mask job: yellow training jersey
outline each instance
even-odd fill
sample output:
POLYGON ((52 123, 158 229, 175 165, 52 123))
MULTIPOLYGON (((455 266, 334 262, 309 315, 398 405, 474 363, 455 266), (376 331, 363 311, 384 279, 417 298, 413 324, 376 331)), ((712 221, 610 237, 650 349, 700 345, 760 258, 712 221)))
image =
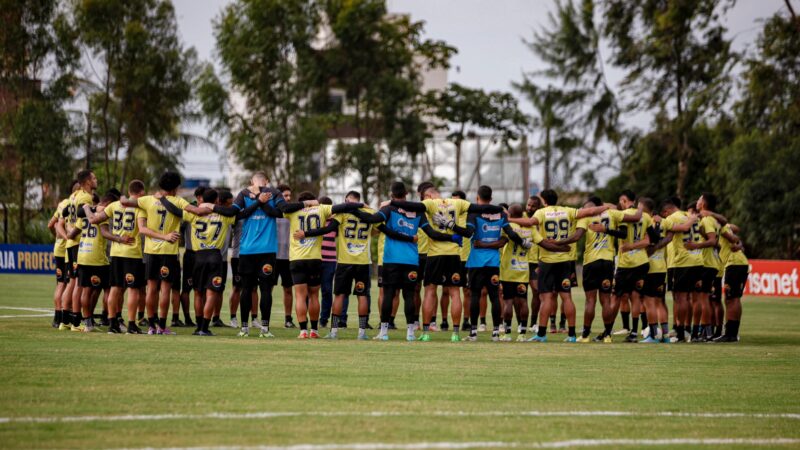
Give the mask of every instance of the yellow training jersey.
MULTIPOLYGON (((385 234, 381 232, 378 236, 377 248, 378 258, 378 266, 382 266, 383 264, 383 256, 385 241, 385 234)), ((423 233, 418 233, 418 237, 421 234, 423 233)))
MULTIPOLYGON (((83 204, 92 205, 92 194, 87 192, 82 189, 79 189, 71 194, 69 198, 69 202, 67 206, 67 214, 63 216, 66 224, 75 227, 78 220, 77 211, 83 204)), ((73 247, 79 244, 81 238, 79 236, 74 239, 67 240, 65 246, 67 248, 73 247)))
POLYGON ((308 237, 300 240, 296 239, 292 236, 297 230, 311 230, 323 227, 332 213, 332 209, 331 205, 316 205, 318 206, 307 207, 295 212, 283 214, 290 222, 290 242, 289 257, 290 261, 321 259, 321 252, 322 236, 308 237))
MULTIPOLYGON (((705 242, 707 233, 714 233, 719 240, 721 226, 717 220, 714 217, 708 216, 702 218, 699 223, 700 233, 699 242, 705 242)), ((720 260, 716 250, 714 247, 707 247, 702 249, 703 267, 719 269, 720 264, 720 260)))
MULTIPOLYGON (((649 269, 648 273, 667 273, 666 246, 652 253, 649 258, 649 269)), ((654 221, 652 226, 653 226, 661 239, 665 236, 665 232, 662 227, 661 224, 654 221)), ((651 242, 651 244, 657 244, 657 242, 651 242)))
POLYGON ((110 264, 106 252, 106 240, 102 235, 100 231, 100 226, 109 224, 107 220, 95 225, 90 224, 88 219, 84 217, 77 220, 75 227, 81 230, 77 261, 79 265, 90 266, 102 266, 110 264))
MULTIPOLYGON (((148 229, 155 231, 162 234, 168 234, 174 232, 178 232, 180 228, 181 218, 169 213, 161 203, 159 199, 152 196, 143 196, 138 199, 138 207, 143 210, 147 218, 146 224, 148 229)), ((144 253, 149 254, 173 254, 177 255, 179 252, 179 242, 169 243, 171 242, 146 237, 144 249, 144 253)), ((189 204, 186 200, 180 197, 168 196, 167 198, 172 204, 181 209, 185 207, 189 204)))
MULTIPOLYGON (((337 246, 337 263, 341 264, 358 265, 362 265, 371 264, 370 253, 372 224, 362 222, 355 216, 351 214, 338 214, 334 217, 339 223, 338 231, 336 240, 337 246)), ((375 211, 369 208, 361 208, 361 211, 374 215, 375 211)))
MULTIPOLYGON (((452 230, 442 229, 435 225, 432 220, 432 216, 437 213, 441 213, 455 220, 457 224, 463 227, 466 225, 466 217, 470 204, 466 200, 449 198, 451 199, 427 199, 423 201, 427 210, 428 220, 433 229, 442 233, 450 235, 454 234, 452 230)), ((455 255, 460 256, 461 249, 457 243, 451 242, 440 241, 429 239, 428 250, 428 256, 455 255)))
MULTIPOLYGON (((538 264, 539 260, 539 247, 538 245, 534 245, 531 249, 528 250, 528 261, 529 263, 538 264)), ((534 217, 531 213, 530 215, 526 212, 522 215, 526 218, 534 217)))
MULTIPOLYGON (((511 282, 528 283, 529 279, 529 273, 528 250, 509 240, 502 250, 500 265, 500 280, 511 282)), ((513 230, 523 239, 530 239, 534 245, 530 250, 532 250, 543 240, 534 227, 524 227, 514 223, 509 223, 513 230)), ((507 237, 504 231, 503 235, 507 237)))
POLYGON ((613 237, 605 233, 597 233, 589 228, 589 224, 594 223, 600 223, 606 226, 610 229, 617 229, 624 215, 623 212, 616 210, 608 210, 597 216, 587 217, 577 220, 576 227, 586 230, 585 236, 586 236, 583 260, 584 265, 600 260, 614 261, 615 251, 613 237))
MULTIPOLYGON (((430 240, 426 233, 422 232, 421 231, 417 233, 418 241, 417 240, 418 253, 421 255, 427 255, 429 248, 429 244, 430 240)), ((380 234, 383 236, 383 233, 380 234)))
MULTIPOLYGON (((547 239, 560 240, 568 238, 573 227, 576 222, 576 214, 577 210, 574 208, 559 206, 547 206, 536 211, 534 216, 538 221, 538 232, 543 238, 547 239)), ((572 261, 571 252, 552 252, 542 248, 539 251, 539 263, 555 263, 572 261)))
MULTIPOLYGON (((720 247, 720 258, 725 267, 741 265, 749 265, 749 262, 743 250, 737 251, 732 251, 733 243, 720 235, 719 243, 720 247)), ((727 224, 721 229, 721 233, 727 233, 734 234, 729 224, 727 224)))
POLYGON ((472 246, 470 242, 469 243, 469 239, 465 238, 463 244, 461 248, 460 257, 462 263, 466 263, 466 262, 469 258, 471 251, 472 246))
POLYGON ((135 239, 134 243, 130 245, 116 242, 111 242, 111 256, 138 259, 142 259, 142 249, 141 238, 138 228, 138 219, 143 216, 143 210, 135 207, 125 207, 118 200, 108 205, 104 210, 110 224, 110 230, 113 235, 120 237, 131 237, 135 239))
MULTIPOLYGON (((54 257, 64 257, 66 254, 66 241, 63 239, 56 232, 53 254, 54 252, 54 257)), ((56 210, 52 216, 54 219, 58 219, 62 217, 63 210, 69 205, 69 199, 64 199, 57 205, 56 210)))
POLYGON ((216 213, 212 213, 205 216, 198 216, 187 211, 183 211, 183 218, 191 227, 191 232, 190 237, 191 243, 191 247, 194 251, 209 250, 221 250, 225 245, 230 231, 230 227, 235 223, 236 217, 227 217, 216 213))
MULTIPOLYGON (((650 215, 646 213, 642 213, 641 219, 637 222, 627 223, 627 234, 625 238, 620 240, 620 246, 624 244, 634 244, 640 242, 647 236, 646 231, 648 227, 652 224, 652 219, 650 215)), ((641 248, 621 253, 617 265, 618 268, 633 268, 648 263, 648 256, 645 248, 641 248)), ((636 214, 637 210, 632 207, 622 212, 631 215, 636 214)))
MULTIPOLYGON (((688 232, 675 232, 672 240, 668 246, 668 268, 703 266, 702 253, 700 249, 694 250, 687 250, 684 246, 685 243, 691 241, 698 242, 699 225, 696 222, 688 232)), ((683 211, 676 211, 668 217, 662 220, 662 228, 667 232, 672 231, 673 227, 687 222, 689 218, 687 213, 683 211)))

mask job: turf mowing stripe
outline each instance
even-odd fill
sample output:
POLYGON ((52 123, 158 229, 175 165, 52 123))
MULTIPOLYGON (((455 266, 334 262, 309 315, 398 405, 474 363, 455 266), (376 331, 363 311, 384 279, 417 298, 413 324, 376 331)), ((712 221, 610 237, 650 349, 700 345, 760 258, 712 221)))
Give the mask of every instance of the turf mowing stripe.
POLYGON ((49 317, 53 315, 51 313, 47 313, 45 314, 33 314, 11 315, 0 315, 0 319, 22 318, 41 317, 49 317))
POLYGON ((618 411, 525 411, 519 412, 497 411, 434 411, 422 412, 384 411, 366 412, 267 412, 233 413, 179 414, 159 414, 113 415, 102 416, 98 415, 50 417, 0 417, 0 424, 17 423, 53 423, 138 421, 220 419, 261 419, 304 416, 319 417, 384 417, 401 416, 464 417, 497 416, 504 417, 572 417, 576 416, 593 417, 666 417, 689 418, 727 418, 782 419, 800 420, 800 413, 745 413, 739 412, 715 413, 653 412, 618 411))
POLYGON ((19 307, 5 306, 1 306, 0 304, 0 309, 18 310, 22 311, 41 312, 53 312, 53 309, 41 308, 19 307))
MULTIPOLYGON (((497 442, 493 441, 479 442, 430 442, 389 444, 385 443, 318 444, 300 444, 284 446, 228 446, 206 447, 175 447, 159 448, 159 450, 199 450, 203 449, 216 450, 342 450, 346 449, 363 450, 426 450, 449 449, 490 448, 540 448, 544 449, 555 448, 589 447, 608 446, 655 446, 678 445, 712 445, 717 446, 740 445, 793 445, 800 444, 800 439, 784 438, 757 439, 739 438, 672 438, 670 439, 582 439, 562 441, 542 442, 497 442)), ((136 450, 155 450, 150 447, 136 450)))

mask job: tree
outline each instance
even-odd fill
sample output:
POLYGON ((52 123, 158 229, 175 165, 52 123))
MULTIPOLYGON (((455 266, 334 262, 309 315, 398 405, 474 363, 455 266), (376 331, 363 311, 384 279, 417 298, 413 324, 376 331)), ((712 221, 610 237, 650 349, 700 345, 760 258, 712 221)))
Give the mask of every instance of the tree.
POLYGON ((7 215, 11 205, 16 203, 18 218, 18 241, 27 242, 26 227, 29 216, 27 210, 33 189, 37 189, 41 195, 41 208, 47 203, 49 193, 59 191, 51 187, 64 183, 71 170, 63 171, 64 167, 70 168, 69 144, 70 126, 61 105, 69 97, 73 79, 72 75, 78 55, 74 42, 74 33, 55 0, 36 0, 14 1, 2 0, 0 6, 2 27, 0 27, 0 48, 3 56, 0 60, 0 137, 5 141, 0 151, 4 163, 0 173, 0 202, 4 210, 4 240, 8 241, 7 215))
POLYGON ((518 138, 527 121, 524 115, 519 111, 516 99, 510 94, 496 91, 486 92, 481 89, 475 89, 462 86, 456 83, 451 83, 446 90, 439 92, 431 92, 428 98, 436 117, 452 125, 446 138, 454 144, 456 153, 456 165, 455 186, 461 186, 461 168, 462 144, 468 133, 476 130, 488 130, 494 137, 498 137, 505 147, 510 149, 509 142, 518 138))

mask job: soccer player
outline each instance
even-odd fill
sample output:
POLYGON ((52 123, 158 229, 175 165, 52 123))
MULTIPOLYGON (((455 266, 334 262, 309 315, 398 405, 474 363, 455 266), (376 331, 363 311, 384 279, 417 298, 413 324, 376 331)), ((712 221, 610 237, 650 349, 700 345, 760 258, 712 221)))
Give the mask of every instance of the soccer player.
MULTIPOLYGON (((469 280, 467 274, 466 263, 469 258, 472 246, 470 245, 462 245, 460 254, 461 264, 460 277, 464 282, 462 288, 462 310, 465 322, 470 316, 467 312, 471 307, 471 291, 469 285, 469 280)), ((442 320, 440 328, 443 332, 449 330, 449 324, 447 318, 447 312, 450 301, 449 297, 449 293, 443 294, 441 304, 442 320)), ((452 198, 466 200, 467 198, 465 192, 459 190, 452 193, 452 198)), ((471 327, 467 327, 466 329, 471 329, 471 327)))
MULTIPOLYGON (((352 213, 364 223, 376 223, 385 222, 386 236, 383 251, 383 262, 381 278, 385 290, 381 307, 381 324, 380 333, 373 339, 385 341, 389 339, 388 333, 393 303, 397 291, 401 291, 403 295, 407 325, 407 341, 414 341, 416 312, 414 300, 414 292, 419 274, 419 256, 416 242, 418 238, 418 230, 422 229, 430 238, 457 242, 461 241, 461 236, 454 234, 446 234, 435 231, 429 224, 425 215, 426 207, 423 203, 406 202, 407 191, 403 182, 393 182, 391 186, 391 202, 372 215, 359 211, 352 213)), ((427 326, 419 341, 430 341, 427 326)))
MULTIPOLYGON (((118 321, 111 319, 122 310, 123 293, 127 290, 128 296, 128 319, 127 334, 142 334, 136 323, 136 313, 140 295, 140 288, 145 287, 145 269, 142 257, 142 243, 138 228, 138 220, 145 213, 141 209, 134 207, 125 207, 118 201, 114 201, 102 210, 95 214, 85 205, 84 210, 92 226, 110 221, 110 227, 112 235, 111 242, 111 264, 109 302, 109 319, 112 323, 108 333, 122 333, 118 321)), ((134 180, 129 183, 128 190, 128 198, 137 199, 144 194, 145 189, 143 181, 134 180)))
POLYGON ((720 257, 725 265, 725 272, 724 283, 726 316, 725 333, 713 342, 728 343, 739 342, 739 329, 742 313, 741 299, 748 276, 749 268, 749 262, 744 253, 741 240, 738 236, 739 229, 735 225, 727 224, 721 229, 720 250, 720 257))
MULTIPOLYGON (((200 293, 194 288, 192 275, 194 272, 195 250, 192 245, 191 232, 191 228, 187 222, 183 222, 181 228, 182 240, 184 244, 184 249, 182 269, 182 282, 180 286, 180 297, 179 304, 173 303, 173 310, 171 323, 171 327, 195 326, 191 319, 189 312, 189 295, 194 291, 193 301, 195 312, 197 318, 198 307, 201 302, 200 293), (186 324, 182 323, 179 319, 179 307, 183 308, 186 324)), ((207 188, 203 186, 195 188, 194 195, 197 205, 203 203, 203 194, 207 188)))
MULTIPOLYGON (((423 301, 423 294, 424 276, 427 266, 427 259, 430 243, 427 233, 417 233, 417 246, 419 255, 418 270, 417 285, 415 293, 415 302, 416 318, 414 322, 417 329, 421 326, 419 324, 423 301)), ((418 185, 417 192, 421 203, 425 198, 425 192, 435 185, 427 180, 418 185)), ((390 329, 394 329, 394 321, 390 322, 390 329)), ((399 298, 399 290, 398 295, 399 298)))
POLYGON ((665 239, 669 239, 668 254, 668 269, 673 269, 672 281, 673 291, 673 304, 675 319, 676 342, 682 342, 686 340, 685 331, 689 323, 689 294, 695 291, 696 285, 701 279, 703 259, 701 250, 688 250, 683 244, 699 240, 699 227, 697 223, 697 216, 691 216, 685 212, 680 210, 672 198, 664 200, 661 207, 660 216, 665 218, 661 221, 661 227, 666 233, 665 239))
POLYGON ((62 297, 62 325, 58 329, 63 330, 69 329, 75 331, 81 331, 79 327, 81 318, 81 298, 82 290, 78 281, 78 248, 80 241, 79 233, 73 233, 78 217, 78 212, 83 210, 82 204, 92 204, 92 195, 97 187, 97 179, 94 173, 87 169, 77 172, 76 179, 81 188, 71 193, 66 209, 62 211, 62 217, 59 221, 59 226, 64 228, 65 234, 74 236, 65 242, 67 271, 69 281, 62 297), (64 315, 65 311, 70 327, 66 327, 64 315))
MULTIPOLYGON (((717 219, 710 215, 703 215, 699 223, 699 238, 697 242, 691 241, 683 243, 686 249, 692 251, 702 249, 702 269, 700 282, 701 286, 699 292, 693 293, 692 298, 693 303, 700 303, 700 312, 699 325, 693 325, 691 337, 692 342, 707 342, 713 338, 714 331, 712 325, 714 321, 714 311, 711 306, 710 297, 713 291, 720 263, 716 250, 721 226, 717 219)), ((716 207, 716 196, 708 192, 704 192, 696 202, 696 206, 699 211, 713 211, 716 207)))
MULTIPOLYGON (((232 280, 232 290, 229 299, 230 327, 235 328, 239 328, 239 323, 237 317, 237 312, 239 307, 241 290, 241 277, 238 270, 239 258, 239 248, 243 221, 237 221, 232 229, 230 245, 231 253, 230 263, 232 280)), ((242 317, 243 322, 247 322, 249 317, 242 317)))
MULTIPOLYGON (((538 246, 534 246, 528 251, 529 261, 529 283, 531 294, 530 321, 532 332, 536 333, 538 329, 537 320, 541 304, 540 301, 538 287, 538 265, 539 251, 538 246)), ((533 217, 536 211, 542 207, 541 200, 538 196, 532 195, 527 199, 524 217, 529 219, 533 217)))
POLYGON ((321 281, 321 249, 322 239, 316 236, 306 236, 306 232, 311 232, 320 228, 332 214, 347 213, 363 207, 362 203, 347 203, 335 205, 321 205, 313 194, 309 192, 302 192, 298 197, 298 202, 281 205, 283 214, 290 222, 290 232, 293 237, 290 244, 290 265, 295 293, 298 300, 295 304, 300 328, 299 339, 319 339, 318 324, 320 312, 319 293, 321 281), (310 319, 311 327, 310 333, 307 326, 310 319), (308 298, 308 303, 302 300, 308 298))
MULTIPOLYGON (((106 252, 106 239, 121 242, 121 240, 109 232, 107 220, 97 225, 91 224, 88 217, 79 217, 75 224, 75 228, 67 236, 74 239, 80 233, 80 241, 77 260, 79 269, 79 284, 81 288, 81 302, 83 318, 79 331, 88 332, 94 331, 92 316, 93 305, 102 289, 107 289, 110 281, 109 274, 109 262, 106 252)), ((98 210, 119 199, 112 193, 107 193, 99 203, 98 210)), ((87 208, 86 204, 82 204, 81 209, 87 208)))
MULTIPOLYGON (((319 323, 321 327, 327 327, 331 314, 334 293, 333 288, 334 277, 336 272, 337 234, 337 227, 329 227, 331 219, 330 217, 322 229, 330 229, 322 236, 321 243, 322 269, 320 286, 321 298, 320 302, 321 306, 319 323)), ((328 196, 318 198, 321 205, 332 205, 333 201, 328 196)), ((346 311, 347 305, 344 305, 345 317, 339 317, 340 321, 344 322, 346 318, 346 311)), ((346 324, 342 323, 337 325, 346 328, 346 324)))
MULTIPOLYGON (((191 226, 191 245, 195 252, 194 271, 192 275, 194 289, 200 293, 200 302, 202 306, 202 314, 197 315, 198 329, 192 334, 202 336, 214 336, 209 329, 218 302, 221 302, 226 280, 225 271, 226 264, 223 260, 222 253, 231 228, 237 217, 224 216, 215 212, 201 217, 184 210, 183 217, 191 226)), ((202 195, 202 209, 209 210, 208 206, 218 203, 219 193, 213 189, 205 189, 202 195)))
MULTIPOLYGON (((461 261, 459 244, 440 240, 430 241, 424 284, 425 295, 423 303, 423 337, 428 333, 432 317, 436 312, 437 287, 441 286, 444 292, 448 292, 452 301, 450 307, 453 326, 451 341, 456 342, 460 341, 459 326, 461 322, 462 308, 460 287, 464 284, 461 274, 461 261)), ((481 205, 471 204, 465 200, 452 198, 443 200, 438 190, 431 185, 423 193, 425 207, 428 220, 432 222, 434 230, 445 235, 458 234, 467 238, 472 234, 472 230, 465 228, 467 215, 471 213, 502 213, 502 208, 492 205, 481 205)))
POLYGON ((646 312, 646 318, 649 325, 649 333, 642 343, 669 343, 668 312, 665 300, 666 289, 667 267, 665 247, 670 242, 664 238, 666 234, 661 226, 662 217, 655 215, 655 202, 649 198, 639 198, 639 204, 643 206, 644 212, 652 215, 652 225, 647 230, 650 242, 647 249, 649 266, 642 293, 646 312))
POLYGON ((165 335, 176 334, 168 328, 166 323, 174 275, 180 271, 178 259, 178 249, 180 217, 170 214, 161 201, 164 197, 177 207, 199 215, 208 215, 211 211, 190 204, 182 198, 175 196, 181 181, 179 173, 167 171, 159 179, 159 192, 154 195, 141 196, 135 199, 121 198, 120 203, 125 207, 135 206, 145 211, 146 216, 138 219, 139 233, 146 236, 144 251, 147 288, 145 302, 150 335, 165 335))
MULTIPOLYGON (((284 328, 297 328, 292 318, 292 283, 289 259, 289 247, 291 237, 289 231, 289 221, 282 217, 276 219, 277 223, 278 239, 278 247, 276 267, 276 283, 280 279, 283 295, 283 299, 285 318, 284 328)), ((290 202, 292 194, 291 188, 287 184, 282 184, 277 187, 286 203, 290 202)))
MULTIPOLYGON (((539 326, 536 335, 529 340, 536 342, 546 342, 547 322, 550 314, 556 310, 556 294, 560 295, 564 305, 564 310, 569 322, 569 332, 566 342, 576 342, 575 327, 576 314, 574 304, 571 297, 572 279, 572 268, 569 252, 554 252, 541 247, 539 258, 539 290, 542 303, 539 318, 539 326)), ((608 209, 606 205, 588 208, 577 209, 568 207, 556 206, 558 199, 557 193, 550 188, 541 192, 540 196, 545 206, 535 212, 533 217, 529 219, 521 218, 509 218, 509 221, 524 226, 538 226, 537 230, 543 238, 555 241, 568 238, 574 222, 582 218, 601 214, 608 209)))
MULTIPOLYGON (((352 214, 338 214, 331 218, 327 226, 314 230, 309 230, 304 232, 305 237, 325 236, 332 231, 336 231, 336 255, 333 294, 332 313, 330 334, 325 338, 332 339, 337 339, 346 297, 352 294, 356 294, 358 302, 359 326, 357 340, 367 340, 368 300, 367 293, 370 288, 370 278, 369 267, 371 263, 370 253, 372 224, 362 221, 352 214)), ((351 191, 346 194, 345 203, 360 203, 361 199, 360 193, 351 191)), ((375 214, 374 210, 362 207, 361 211, 368 214, 375 214)))
MULTIPOLYGON (((62 323, 64 323, 62 311, 62 298, 66 289, 69 279, 66 260, 66 241, 68 237, 62 223, 60 222, 64 209, 69 205, 69 198, 65 198, 59 202, 53 215, 48 223, 48 228, 55 237, 54 249, 53 251, 56 264, 56 288, 54 292, 54 316, 52 324, 53 328, 59 328, 62 323)), ((80 187, 75 179, 70 184, 70 193, 75 191, 80 187)))
MULTIPOLYGON (((628 215, 621 211, 613 209, 609 209, 598 215, 579 219, 576 224, 576 232, 566 240, 560 243, 569 243, 576 242, 582 235, 586 236, 583 258, 583 288, 586 298, 583 328, 577 342, 584 343, 590 343, 591 326, 595 316, 596 304, 599 296, 602 309, 602 319, 606 330, 595 338, 596 342, 611 342, 610 333, 616 312, 612 304, 612 299, 611 295, 615 269, 614 263, 615 255, 615 247, 611 237, 623 238, 626 232, 618 230, 620 222, 635 222, 641 218, 641 211, 628 215)), ((602 201, 598 196, 591 196, 583 207, 595 207, 604 205, 602 201)))

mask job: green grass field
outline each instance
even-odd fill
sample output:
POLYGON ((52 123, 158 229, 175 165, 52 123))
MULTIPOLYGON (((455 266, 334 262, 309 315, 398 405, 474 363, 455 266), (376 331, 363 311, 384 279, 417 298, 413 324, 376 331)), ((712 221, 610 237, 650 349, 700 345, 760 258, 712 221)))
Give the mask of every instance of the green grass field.
MULTIPOLYGON (((650 446, 692 448, 713 445, 720 447, 800 447, 800 299, 746 298, 740 344, 641 345, 637 344, 564 344, 555 335, 549 344, 492 343, 484 333, 482 342, 454 344, 446 341, 450 333, 436 333, 434 343, 405 343, 402 330, 394 333, 390 342, 355 342, 355 329, 344 330, 339 341, 297 341, 295 331, 275 327, 276 340, 236 339, 234 329, 219 329, 217 338, 191 337, 189 328, 179 329, 179 336, 141 336, 57 332, 50 327, 50 317, 16 317, 38 313, 10 308, 51 308, 53 277, 1 275, 0 280, 0 418, 0 448, 90 448, 245 447, 315 449, 535 448, 582 446, 606 448, 650 446)), ((273 318, 282 318, 281 306, 276 302, 273 318)), ((580 312, 584 300, 575 290, 580 312)))

